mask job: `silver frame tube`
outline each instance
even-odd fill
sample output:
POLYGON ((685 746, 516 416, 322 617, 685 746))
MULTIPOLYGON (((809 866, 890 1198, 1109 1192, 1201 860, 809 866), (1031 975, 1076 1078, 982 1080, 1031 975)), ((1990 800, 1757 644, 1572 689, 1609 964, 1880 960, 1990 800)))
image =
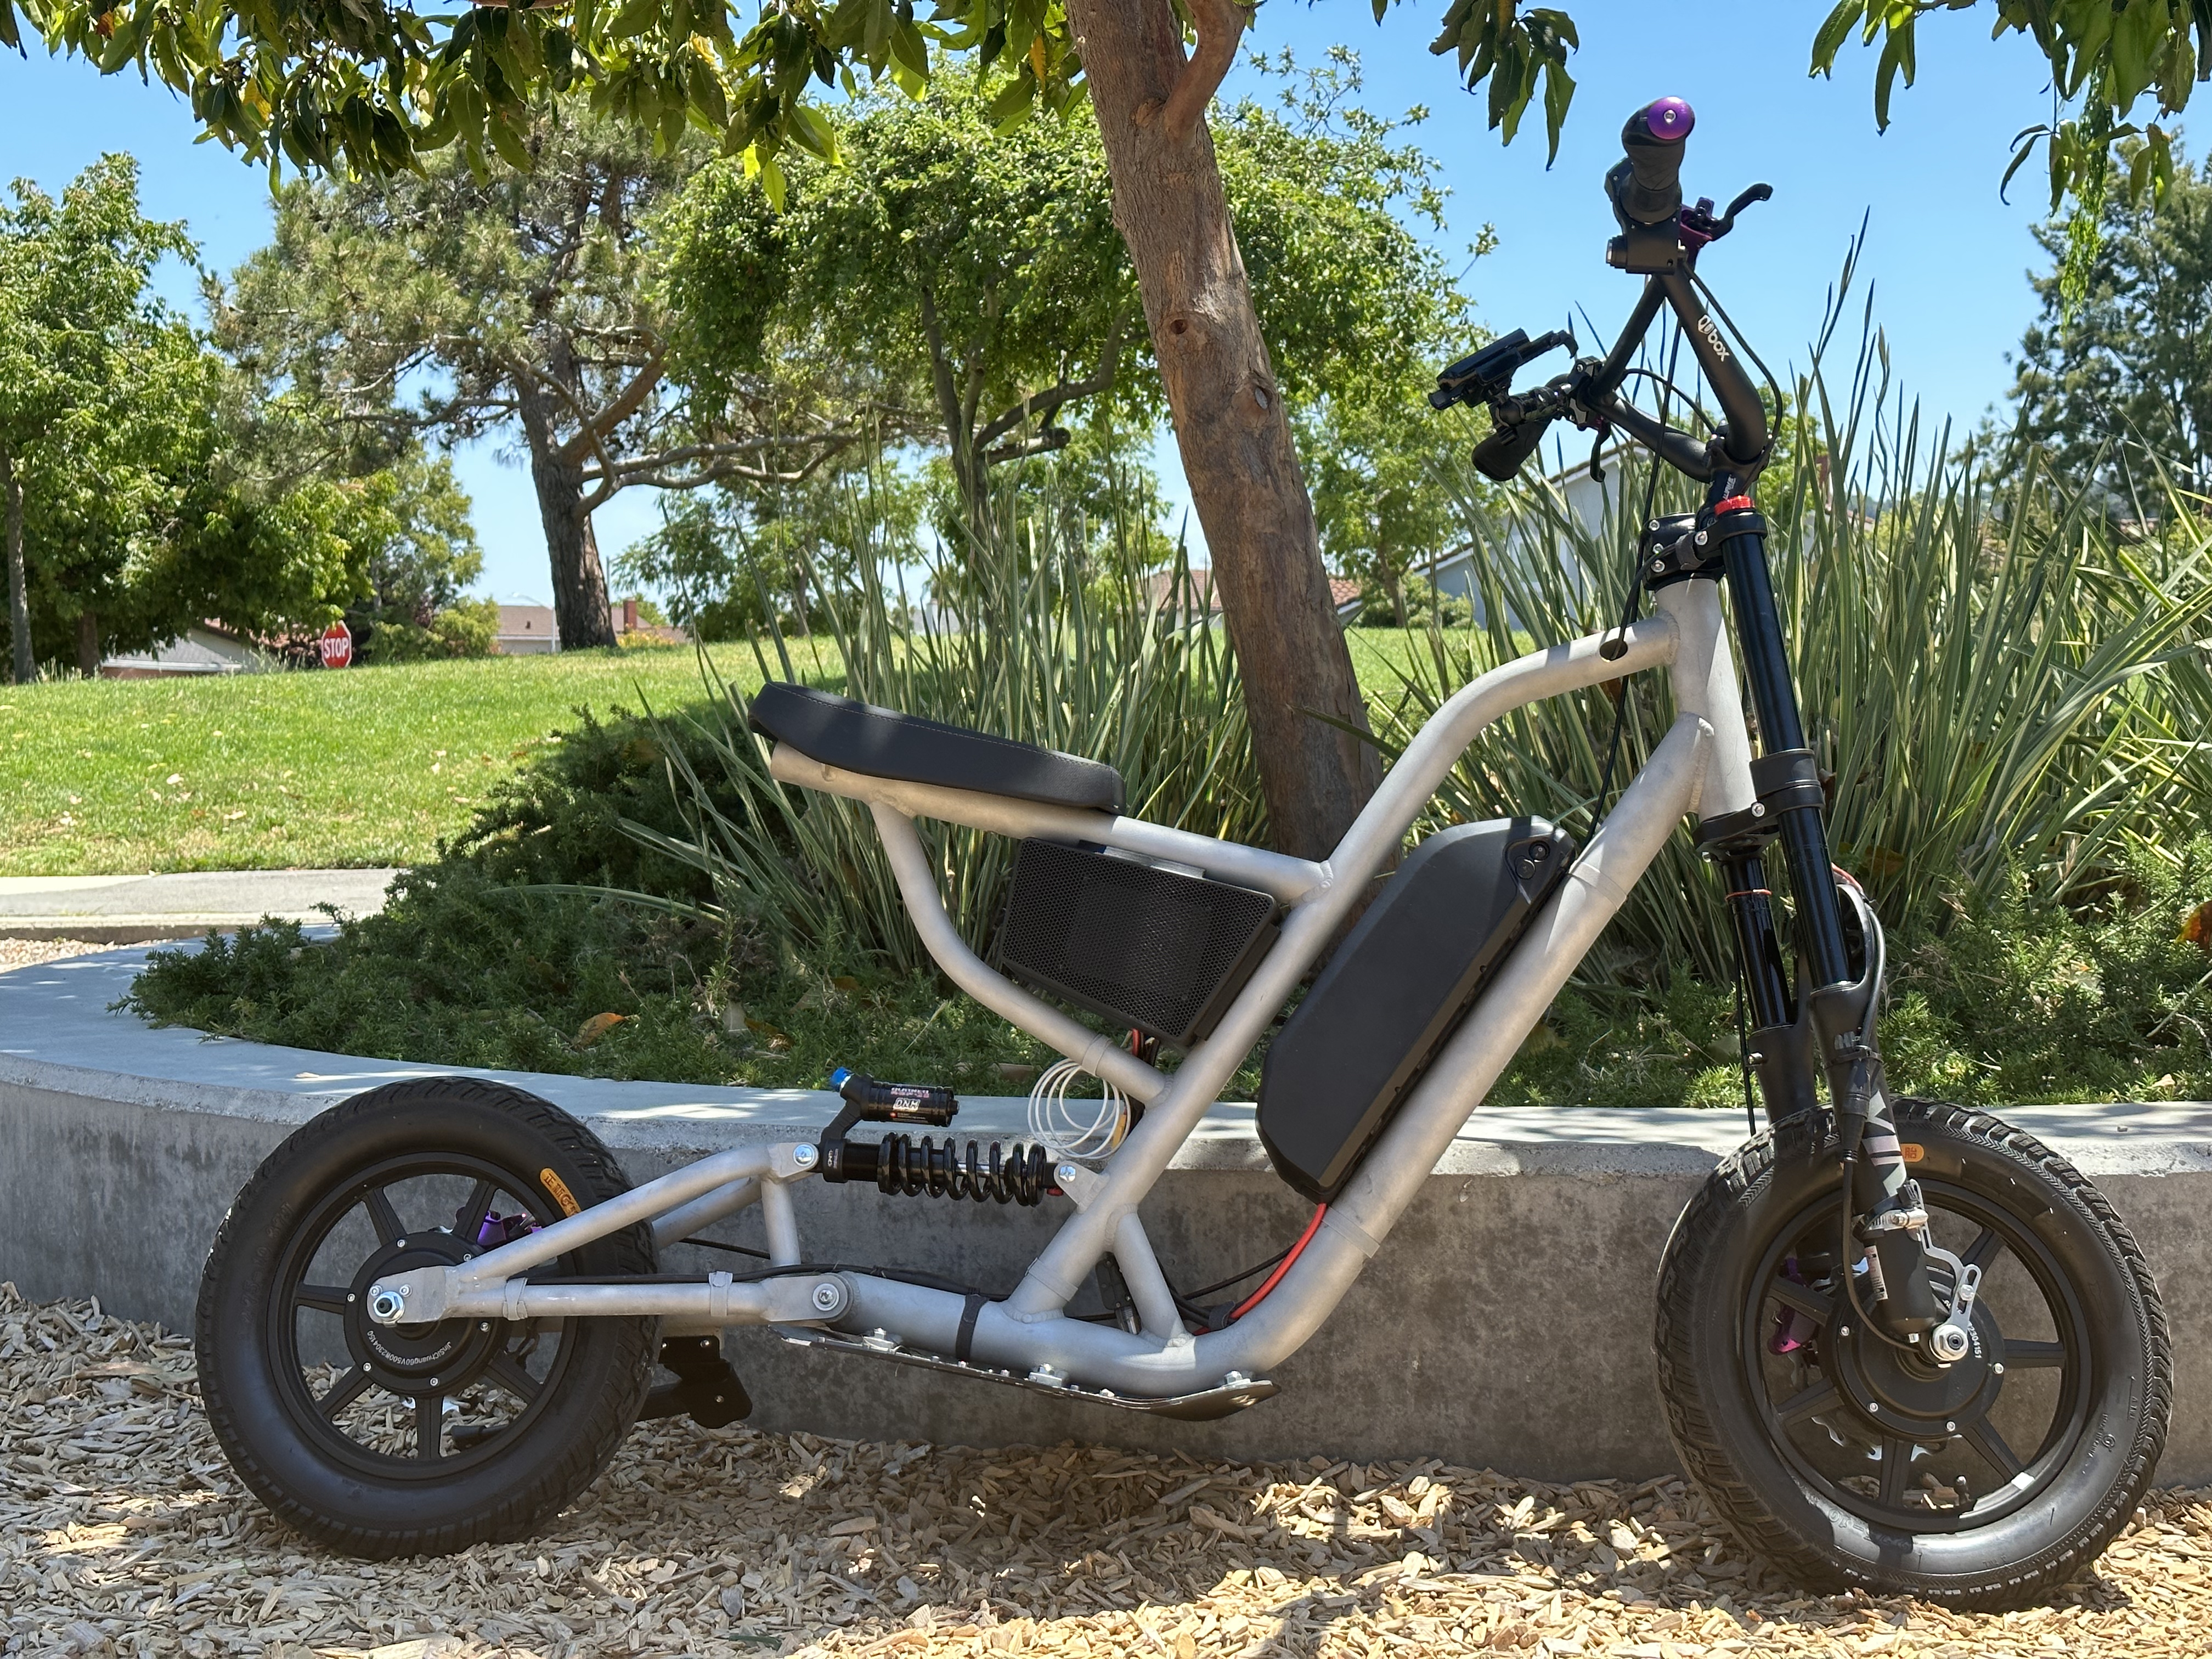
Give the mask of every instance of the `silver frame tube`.
MULTIPOLYGON (((1061 1182, 1078 1203, 1009 1297, 981 1309, 969 1347, 978 1363, 1027 1370, 1049 1365, 1078 1383, 1147 1398, 1184 1394, 1274 1366, 1304 1343, 1329 1314, 1682 817, 1740 811, 1753 802, 1749 744, 1716 583, 1698 580, 1668 586, 1607 659, 1596 635, 1532 653, 1486 672, 1446 701, 1424 726, 1328 860, 1316 863, 1132 819, 847 772, 776 744, 769 768, 778 780, 858 800, 871 808, 906 905, 931 956, 962 990, 1147 1106, 1144 1118, 1097 1173, 1063 1165, 1061 1182), (1239 1064, 1460 757, 1494 720, 1531 702, 1662 665, 1671 668, 1678 718, 1328 1213, 1315 1237, 1265 1301, 1229 1328, 1195 1338, 1184 1329, 1137 1212, 1239 1064), (916 816, 1014 836, 1085 841, 1179 862, 1269 892, 1288 907, 1280 938, 1216 1027, 1169 1077, 993 970, 961 937, 945 910, 916 816), (1137 1303, 1140 1332, 1068 1318, 1064 1309, 1103 1255, 1112 1252, 1137 1303)), ((886 1331, 916 1350, 951 1354, 967 1304, 962 1296, 866 1274, 807 1274, 789 1188, 818 1170, 817 1149, 805 1143, 740 1148, 711 1157, 456 1267, 420 1269, 372 1286, 404 1306, 392 1322, 497 1312, 506 1317, 659 1313, 690 1328, 761 1322, 886 1331), (663 1245, 758 1201, 775 1266, 798 1271, 738 1285, 720 1273, 705 1285, 531 1286, 525 1274, 595 1237, 646 1221, 663 1245)))

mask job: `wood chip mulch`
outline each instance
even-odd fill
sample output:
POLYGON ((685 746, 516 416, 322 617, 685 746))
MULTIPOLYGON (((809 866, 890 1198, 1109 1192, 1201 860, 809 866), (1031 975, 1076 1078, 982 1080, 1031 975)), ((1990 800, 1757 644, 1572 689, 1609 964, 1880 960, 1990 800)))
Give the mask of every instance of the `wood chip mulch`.
POLYGON ((131 946, 77 939, 41 938, 38 939, 0 939, 0 971, 62 959, 127 948, 145 949, 150 945, 172 944, 175 941, 150 941, 131 946))
POLYGON ((1079 1447, 986 1451, 700 1429, 682 1421, 641 1425, 600 1483, 538 1539, 439 1559, 370 1565, 329 1553, 278 1528, 238 1484, 204 1425, 185 1340, 101 1314, 94 1303, 33 1304, 0 1285, 0 1649, 9 1655, 269 1655, 270 1659, 440 1659, 441 1656, 1329 1656, 1612 1654, 1663 1659, 1712 1654, 2196 1657, 2212 1632, 2212 1492, 2160 1492, 2093 1575, 2051 1605, 2002 1615, 1959 1615, 1902 1601, 1803 1597, 1746 1559, 1680 1480, 1549 1486, 1430 1463, 1231 1465, 1079 1447))

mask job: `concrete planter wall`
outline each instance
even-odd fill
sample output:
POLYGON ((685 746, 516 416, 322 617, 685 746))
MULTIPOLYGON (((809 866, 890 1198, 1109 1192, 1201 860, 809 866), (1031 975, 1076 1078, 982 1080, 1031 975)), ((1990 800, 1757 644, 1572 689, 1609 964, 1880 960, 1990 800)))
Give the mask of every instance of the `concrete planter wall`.
MULTIPOLYGON (((1665 1236, 1692 1191, 1744 1131, 1733 1113, 1478 1113, 1328 1327, 1278 1372, 1279 1398, 1210 1425, 1170 1424, 888 1364, 813 1355, 756 1332, 733 1338, 732 1357, 757 1402, 756 1423, 860 1437, 988 1444, 1083 1439, 1225 1457, 1437 1457, 1548 1480, 1651 1475, 1673 1465, 1651 1373, 1651 1296, 1665 1236)), ((140 960, 122 951, 0 975, 0 1273, 32 1297, 97 1295, 108 1310, 188 1330, 201 1259, 230 1199, 265 1153, 318 1111, 364 1088, 437 1070, 157 1031, 109 1010, 140 960)), ((2157 1268, 2176 1346, 2178 1402, 2163 1483, 2212 1483, 2211 1107, 2172 1105, 2025 1109, 2008 1115, 2070 1156, 2108 1192, 2157 1268)), ((1223 1107, 1212 1116, 1147 1203, 1145 1220, 1177 1282, 1199 1285, 1236 1270, 1296 1235, 1309 1209, 1267 1170, 1243 1108, 1223 1107)), ((816 1186, 799 1189, 809 1255, 924 1268, 995 1291, 1012 1286, 1056 1214, 816 1186)), ((835 1109, 827 1093, 700 1088, 498 1073, 587 1120, 638 1181, 735 1141, 817 1130, 835 1109)), ((967 1103, 960 1133, 988 1140, 1021 1135, 1021 1101, 967 1103)), ((726 1236, 757 1243, 750 1217, 726 1236)))

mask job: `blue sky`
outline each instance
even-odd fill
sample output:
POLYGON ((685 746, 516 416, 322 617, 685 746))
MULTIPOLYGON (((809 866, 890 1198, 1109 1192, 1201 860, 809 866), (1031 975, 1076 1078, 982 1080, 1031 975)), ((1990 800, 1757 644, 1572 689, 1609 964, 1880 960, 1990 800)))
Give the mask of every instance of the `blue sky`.
MULTIPOLYGON (((1378 27, 1365 0, 1266 0, 1247 45, 1314 62, 1339 41, 1360 52, 1368 107, 1390 115, 1422 104, 1431 112, 1417 137, 1440 161, 1453 193, 1441 246, 1458 262, 1484 223, 1495 225, 1500 245, 1466 279, 1488 327, 1542 331, 1581 306, 1603 331, 1619 326, 1635 285, 1601 263, 1611 222, 1599 185, 1627 111, 1662 94, 1688 97, 1699 117, 1683 175, 1687 191, 1725 200, 1757 179, 1776 189, 1703 264, 1707 278, 1770 362, 1801 359, 1850 239, 1867 215, 1870 234, 1863 265, 1899 376, 1933 414, 1970 422, 2001 398, 2011 377, 2005 360, 2036 307, 2026 276, 2039 258, 2028 231, 2045 200, 2039 160, 2022 171, 2008 204, 1997 195, 2012 135, 2049 113, 2043 60, 2017 36, 1990 40, 1990 5, 1923 21, 1917 86, 1896 94, 1890 131, 1876 134, 1870 103, 1873 54, 1849 46, 1832 83, 1807 78, 1807 48, 1827 4, 1751 0, 1624 0, 1571 5, 1584 45, 1572 62, 1578 89, 1558 161, 1549 170, 1537 111, 1509 149, 1485 127, 1486 100, 1460 89, 1450 61, 1428 54, 1443 0, 1400 4, 1378 27)), ((266 176, 196 137, 187 108, 165 92, 39 52, 26 59, 0 57, 0 139, 6 173, 55 189, 105 150, 127 149, 140 160, 147 212, 187 222, 210 265, 226 270, 267 238, 266 176)), ((457 457, 486 555, 484 592, 544 595, 550 586, 527 474, 490 443, 457 457)), ((657 522, 650 498, 632 491, 600 511, 596 528, 609 556, 657 522)), ((1240 68, 1224 94, 1270 95, 1265 81, 1240 68)), ((1170 443, 1159 455, 1171 495, 1182 493, 1170 443)))

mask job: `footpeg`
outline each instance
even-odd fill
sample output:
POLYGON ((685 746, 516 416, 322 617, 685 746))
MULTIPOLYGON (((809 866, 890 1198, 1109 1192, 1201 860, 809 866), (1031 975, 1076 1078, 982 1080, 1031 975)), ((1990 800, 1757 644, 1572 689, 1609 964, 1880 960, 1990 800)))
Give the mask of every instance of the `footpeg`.
POLYGON ((719 1339, 708 1336, 666 1339, 662 1345, 658 1364, 676 1374, 678 1382, 653 1388, 639 1414, 640 1420, 687 1415, 702 1427, 718 1428, 748 1417, 753 1407, 750 1396, 732 1367, 722 1356, 719 1339))

